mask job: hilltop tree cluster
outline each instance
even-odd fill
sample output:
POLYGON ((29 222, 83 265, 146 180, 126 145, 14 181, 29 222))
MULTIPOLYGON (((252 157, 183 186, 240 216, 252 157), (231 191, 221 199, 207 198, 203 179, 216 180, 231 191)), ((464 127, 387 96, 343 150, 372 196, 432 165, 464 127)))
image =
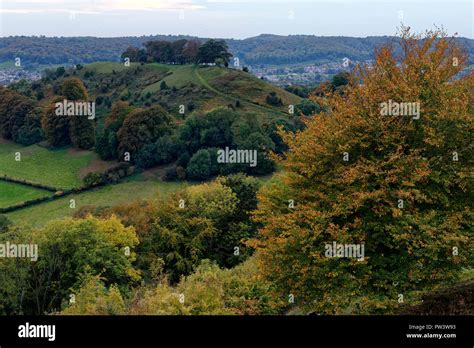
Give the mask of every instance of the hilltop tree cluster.
POLYGON ((191 63, 198 64, 211 64, 221 62, 226 65, 232 56, 228 51, 228 47, 225 41, 211 39, 203 44, 197 40, 183 40, 173 41, 149 41, 144 44, 145 48, 128 47, 126 51, 122 53, 122 60, 127 58, 132 62, 152 62, 168 64, 187 64, 191 63))

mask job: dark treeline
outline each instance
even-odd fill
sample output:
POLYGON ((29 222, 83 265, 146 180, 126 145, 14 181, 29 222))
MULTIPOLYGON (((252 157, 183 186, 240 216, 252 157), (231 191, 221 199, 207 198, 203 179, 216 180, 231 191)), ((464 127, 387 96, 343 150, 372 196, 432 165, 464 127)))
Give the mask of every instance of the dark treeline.
MULTIPOLYGON (((276 35, 260 35, 255 37, 239 40, 225 40, 231 53, 240 59, 242 63, 254 65, 279 64, 285 64, 299 62, 337 60, 347 57, 354 61, 364 61, 373 58, 374 49, 384 44, 398 40, 393 37, 385 36, 361 38, 343 37, 322 37, 307 35, 280 36, 276 35)), ((35 37, 23 36, 0 38, 0 62, 13 61, 17 57, 22 58, 22 65, 27 68, 33 64, 70 64, 89 63, 97 61, 118 61, 122 53, 129 47, 143 47, 146 42, 155 41, 175 42, 185 39, 189 41, 200 40, 194 37, 157 35, 154 36, 103 38, 87 37, 35 37)), ((474 55, 474 40, 465 38, 457 38, 457 42, 467 49, 469 57, 468 63, 472 64, 474 55)))

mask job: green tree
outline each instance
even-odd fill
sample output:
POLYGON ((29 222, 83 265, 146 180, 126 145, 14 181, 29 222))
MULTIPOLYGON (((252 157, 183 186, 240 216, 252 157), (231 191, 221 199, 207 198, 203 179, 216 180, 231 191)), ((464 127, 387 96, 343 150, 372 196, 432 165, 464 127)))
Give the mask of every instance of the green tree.
POLYGON ((35 263, 27 259, 19 261, 15 260, 0 260, 1 273, 5 273, 0 286, 0 293, 9 294, 3 306, 9 313, 39 314, 50 313, 61 309, 63 302, 68 301, 72 290, 81 288, 82 280, 82 275, 87 274, 94 276, 99 275, 103 278, 106 285, 119 284, 121 291, 127 292, 136 280, 140 280, 140 274, 132 265, 135 259, 134 248, 139 242, 133 227, 124 227, 117 218, 113 217, 103 220, 90 217, 83 219, 73 220, 69 219, 53 221, 43 228, 38 230, 31 230, 24 227, 10 230, 7 235, 1 235, 3 241, 27 241, 32 244, 38 245, 38 250, 42 253, 35 263), (15 284, 14 289, 10 289, 10 284, 15 284))
POLYGON ((199 47, 197 57, 197 62, 203 64, 215 63, 217 59, 221 59, 224 63, 228 62, 232 55, 232 54, 228 52, 228 47, 224 40, 218 40, 210 39, 201 46, 199 47))
MULTIPOLYGON (((87 115, 76 115, 70 117, 70 137, 73 144, 76 147, 84 149, 89 149, 93 147, 95 143, 95 124, 93 119, 89 119, 87 115)), ((83 102, 87 102, 88 98, 87 91, 82 81, 77 78, 68 78, 63 83, 60 89, 62 94, 68 101, 83 102)))
POLYGON ((119 143, 118 148, 118 155, 121 160, 127 151, 131 154, 131 162, 135 161, 134 157, 144 145, 155 142, 162 136, 171 134, 172 129, 171 118, 167 112, 162 107, 157 105, 147 109, 136 109, 129 114, 117 134, 117 138, 119 143))
POLYGON ((107 160, 117 159, 117 149, 118 145, 117 132, 122 126, 126 117, 133 109, 128 102, 122 101, 118 101, 112 104, 110 113, 106 117, 104 123, 105 128, 103 132, 97 136, 96 144, 97 142, 96 151, 102 159, 107 160))
POLYGON ((204 180, 209 178, 212 174, 212 170, 211 155, 207 149, 200 149, 193 155, 187 167, 187 175, 189 179, 194 180, 204 180))
POLYGON ((338 87, 347 85, 350 81, 350 74, 347 72, 342 72, 333 76, 331 83, 333 88, 333 89, 337 89, 338 87))
POLYGON ((108 289, 105 285, 102 278, 97 275, 93 276, 87 273, 82 281, 81 287, 73 293, 74 297, 74 302, 66 307, 61 313, 61 315, 122 315, 126 313, 126 306, 120 291, 116 285, 111 285, 108 289))

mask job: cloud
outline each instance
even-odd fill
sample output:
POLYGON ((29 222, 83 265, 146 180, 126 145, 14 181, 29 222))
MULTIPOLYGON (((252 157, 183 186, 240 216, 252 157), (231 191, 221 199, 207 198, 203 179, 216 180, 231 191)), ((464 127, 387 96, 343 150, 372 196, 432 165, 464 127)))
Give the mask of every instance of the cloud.
POLYGON ((60 0, 2 0, 0 13, 10 14, 8 13, 22 14, 75 12, 73 13, 93 14, 120 13, 134 11, 148 11, 181 10, 197 10, 205 8, 205 6, 198 4, 193 0, 74 0, 70 1, 60 0))

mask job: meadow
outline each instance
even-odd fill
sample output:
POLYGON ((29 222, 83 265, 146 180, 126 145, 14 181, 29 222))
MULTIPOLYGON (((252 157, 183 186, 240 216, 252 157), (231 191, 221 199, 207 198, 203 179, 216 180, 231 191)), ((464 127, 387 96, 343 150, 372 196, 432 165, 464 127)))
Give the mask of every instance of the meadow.
POLYGON ((98 159, 97 155, 89 151, 75 151, 68 148, 63 148, 55 150, 51 150, 35 145, 25 147, 11 142, 2 141, 0 144, 0 176, 4 175, 18 179, 23 179, 35 183, 66 189, 82 186, 81 170, 88 167, 92 161, 98 159), (18 152, 21 156, 19 161, 15 160, 18 152))
POLYGON ((0 208, 5 208, 26 201, 51 195, 51 193, 47 191, 19 184, 4 181, 0 181, 0 208))

